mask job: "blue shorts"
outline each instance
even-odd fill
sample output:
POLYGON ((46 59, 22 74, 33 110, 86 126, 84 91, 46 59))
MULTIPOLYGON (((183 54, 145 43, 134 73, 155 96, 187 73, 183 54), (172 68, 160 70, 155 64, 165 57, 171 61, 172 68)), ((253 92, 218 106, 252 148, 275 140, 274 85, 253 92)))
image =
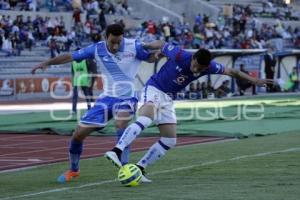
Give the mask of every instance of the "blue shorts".
POLYGON ((94 106, 84 114, 81 118, 80 123, 87 124, 96 125, 100 127, 105 127, 109 120, 111 120, 115 115, 115 114, 121 111, 125 112, 129 112, 131 115, 135 114, 138 101, 137 98, 131 97, 133 98, 122 99, 111 97, 105 96, 105 97, 97 99, 94 106))

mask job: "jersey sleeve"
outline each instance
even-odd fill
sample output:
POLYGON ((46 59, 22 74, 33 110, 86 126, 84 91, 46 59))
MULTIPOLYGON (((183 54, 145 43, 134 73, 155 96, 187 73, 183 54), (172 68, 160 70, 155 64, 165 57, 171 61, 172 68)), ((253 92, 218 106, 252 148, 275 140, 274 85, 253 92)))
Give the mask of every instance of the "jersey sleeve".
POLYGON ((80 61, 86 59, 94 58, 96 46, 96 44, 92 44, 94 45, 91 45, 82 49, 78 50, 73 52, 72 55, 73 60, 78 61, 80 61))
POLYGON ((177 63, 181 63, 185 61, 185 60, 191 56, 191 53, 184 50, 178 46, 177 46, 170 44, 166 43, 163 47, 162 49, 162 53, 169 59, 177 63))
POLYGON ((224 74, 225 68, 223 64, 218 63, 214 61, 211 61, 209 67, 209 71, 208 69, 209 74, 224 74))
POLYGON ((135 42, 136 54, 136 58, 140 60, 144 60, 145 61, 149 59, 150 55, 150 53, 145 49, 140 41, 136 40, 135 42))

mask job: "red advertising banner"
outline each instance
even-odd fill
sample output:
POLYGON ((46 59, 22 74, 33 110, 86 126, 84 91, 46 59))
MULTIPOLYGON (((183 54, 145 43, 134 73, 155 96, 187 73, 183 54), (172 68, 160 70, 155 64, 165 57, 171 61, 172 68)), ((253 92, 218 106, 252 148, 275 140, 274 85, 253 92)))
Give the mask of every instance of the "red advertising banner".
MULTIPOLYGON (((23 94, 46 93, 52 93, 55 95, 59 95, 57 96, 68 94, 72 89, 71 77, 34 77, 30 78, 26 78, 6 79, 0 79, 0 97, 3 96, 10 96, 23 94)), ((95 77, 94 88, 94 90, 102 90, 103 86, 101 77, 95 77)))
POLYGON ((70 78, 65 77, 59 78, 60 77, 51 78, 47 78, 17 78, 16 81, 16 92, 17 94, 28 93, 42 93, 42 92, 46 93, 50 92, 51 89, 55 90, 59 90, 62 92, 66 92, 70 91, 71 87, 71 83, 70 78))

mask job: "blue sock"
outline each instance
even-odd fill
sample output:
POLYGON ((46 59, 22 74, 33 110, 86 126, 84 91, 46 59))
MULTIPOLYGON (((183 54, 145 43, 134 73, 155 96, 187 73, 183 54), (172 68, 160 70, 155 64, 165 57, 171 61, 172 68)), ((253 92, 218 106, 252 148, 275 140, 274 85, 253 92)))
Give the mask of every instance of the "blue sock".
MULTIPOLYGON (((130 146, 127 146, 122 153, 121 158, 121 162, 123 165, 128 163, 129 162, 130 154, 130 146)), ((120 139, 122 135, 125 130, 126 129, 118 129, 117 132, 118 141, 120 139)))
POLYGON ((70 143, 69 152, 70 166, 71 164, 70 169, 73 171, 78 171, 79 169, 79 164, 81 153, 82 153, 83 143, 76 140, 72 139, 70 143))

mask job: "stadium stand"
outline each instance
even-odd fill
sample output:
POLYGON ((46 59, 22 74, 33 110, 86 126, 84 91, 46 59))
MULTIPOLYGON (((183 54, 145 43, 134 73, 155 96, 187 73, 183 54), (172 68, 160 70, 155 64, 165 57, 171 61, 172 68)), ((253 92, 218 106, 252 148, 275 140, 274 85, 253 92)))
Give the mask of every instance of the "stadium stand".
MULTIPOLYGON (((0 73, 2 78, 30 77, 30 70, 32 66, 48 57, 80 47, 86 46, 92 42, 101 39, 101 32, 107 24, 115 22, 123 23, 127 31, 125 35, 139 38, 144 41, 156 39, 163 39, 188 49, 203 47, 211 49, 265 49, 269 46, 275 46, 279 55, 283 50, 300 49, 300 31, 298 24, 300 19, 282 16, 278 16, 278 20, 259 15, 259 8, 265 7, 277 9, 281 9, 281 4, 275 1, 271 4, 266 1, 242 0, 236 5, 234 1, 226 0, 212 0, 208 1, 192 0, 187 4, 181 1, 173 0, 164 1, 160 0, 149 1, 145 0, 139 1, 135 0, 123 1, 106 0, 92 1, 83 1, 78 9, 72 9, 67 1, 52 1, 37 1, 36 12, 20 1, 15 5, 6 6, 4 1, 0 3, 1 25, 0 32, 2 40, 0 55, 0 73), (9 54, 4 47, 5 38, 12 38, 12 48, 9 54), (79 13, 79 23, 73 16, 79 13), (153 12, 145 12, 150 7, 153 12), (54 2, 56 9, 50 7, 54 2), (103 11, 102 19, 98 14, 103 11), (184 12, 189 9, 188 13, 184 12)), ((48 77, 70 76, 69 64, 62 67, 54 67, 42 75, 48 77)), ((291 11, 290 6, 284 6, 284 11, 290 11, 296 15, 295 8, 300 5, 296 4, 291 11)), ((298 63, 288 66, 288 73, 298 63)), ((141 86, 144 81, 138 81, 141 86)), ((253 62, 246 58, 246 62, 253 62)), ((253 60, 259 60, 258 56, 253 60)), ((251 67, 247 70, 253 71, 251 67)))

